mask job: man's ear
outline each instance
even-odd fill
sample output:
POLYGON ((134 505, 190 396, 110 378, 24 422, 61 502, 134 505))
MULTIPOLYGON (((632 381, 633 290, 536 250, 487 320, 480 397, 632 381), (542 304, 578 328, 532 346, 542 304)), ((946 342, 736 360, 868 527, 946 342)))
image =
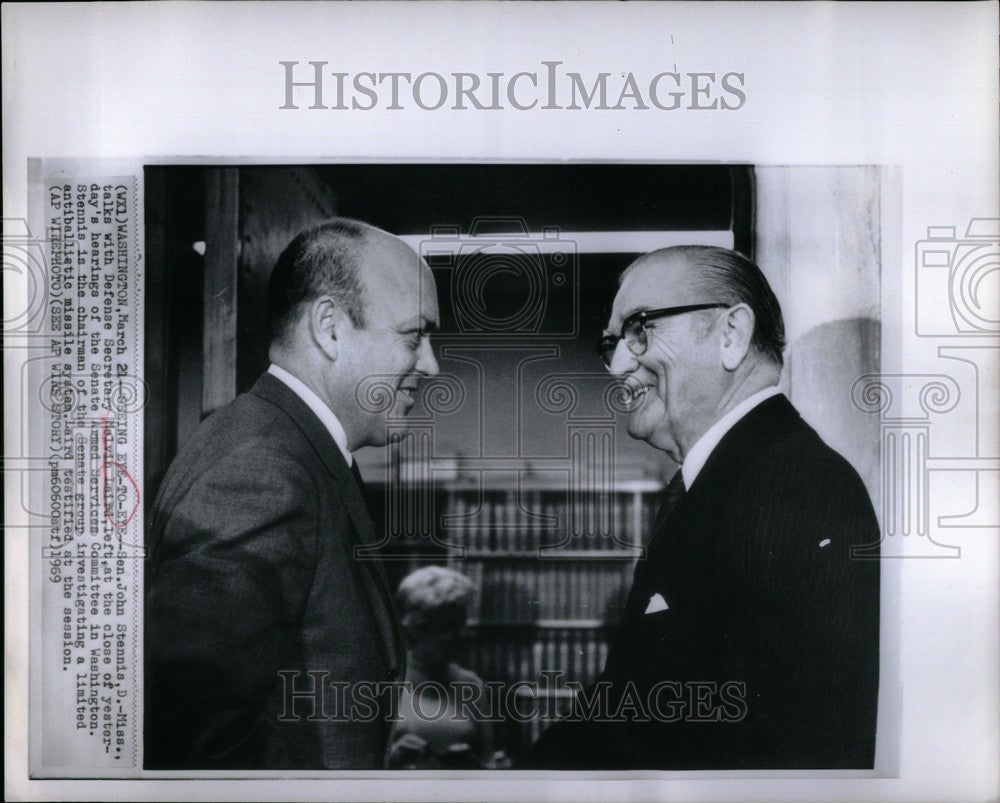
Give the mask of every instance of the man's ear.
POLYGON ((755 325, 755 315, 746 303, 741 303, 728 310, 723 319, 720 346, 723 366, 729 371, 735 370, 742 363, 749 349, 755 325))
POLYGON ((339 354, 344 327, 349 324, 349 319, 341 308, 330 295, 322 295, 310 302, 307 317, 310 337, 315 345, 331 360, 336 360, 339 354))

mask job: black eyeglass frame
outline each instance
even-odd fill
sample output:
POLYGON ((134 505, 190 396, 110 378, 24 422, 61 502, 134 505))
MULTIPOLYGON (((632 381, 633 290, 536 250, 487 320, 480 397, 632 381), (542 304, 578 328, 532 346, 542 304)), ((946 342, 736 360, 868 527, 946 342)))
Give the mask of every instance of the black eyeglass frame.
POLYGON ((631 353, 636 356, 641 356, 648 348, 648 339, 640 333, 645 332, 647 323, 654 320, 707 309, 730 307, 727 303, 715 302, 639 311, 627 317, 623 322, 620 336, 608 335, 601 338, 595 346, 595 350, 602 359, 609 368, 619 340, 624 340, 631 353), (632 330, 631 338, 626 330, 632 330))

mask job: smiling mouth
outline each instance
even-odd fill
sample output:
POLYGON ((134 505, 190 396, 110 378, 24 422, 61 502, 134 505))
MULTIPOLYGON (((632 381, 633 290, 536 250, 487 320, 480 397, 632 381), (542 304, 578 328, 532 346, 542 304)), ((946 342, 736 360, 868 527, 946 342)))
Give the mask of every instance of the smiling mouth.
POLYGON ((627 381, 624 385, 624 394, 627 408, 629 412, 633 412, 641 406, 648 392, 652 389, 651 385, 644 384, 640 385, 636 383, 627 381))

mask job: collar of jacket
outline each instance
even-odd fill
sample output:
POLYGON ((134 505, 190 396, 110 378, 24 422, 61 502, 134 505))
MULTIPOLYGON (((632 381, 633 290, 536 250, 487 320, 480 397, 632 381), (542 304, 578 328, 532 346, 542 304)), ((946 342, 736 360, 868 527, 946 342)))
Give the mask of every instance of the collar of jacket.
POLYGON ((401 626, 396 613, 384 568, 376 553, 380 543, 359 486, 341 451, 324 425, 307 404, 285 384, 269 373, 264 373, 249 391, 282 410, 301 431, 332 477, 353 525, 357 537, 353 557, 366 569, 370 582, 364 584, 373 614, 379 629, 390 680, 401 680, 404 674, 405 658, 405 644, 401 626))
POLYGON ((717 487, 719 482, 728 483, 732 474, 743 470, 742 456, 757 453, 761 444, 766 442, 776 434, 788 432, 795 428, 809 428, 784 393, 768 398, 752 409, 732 426, 709 455, 696 480, 688 489, 688 497, 699 494, 707 488, 717 487))

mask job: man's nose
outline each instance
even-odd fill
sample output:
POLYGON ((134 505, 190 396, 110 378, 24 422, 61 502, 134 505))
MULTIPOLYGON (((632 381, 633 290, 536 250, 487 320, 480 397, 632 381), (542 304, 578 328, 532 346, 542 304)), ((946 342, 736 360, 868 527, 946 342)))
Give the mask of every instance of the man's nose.
POLYGON ((624 339, 620 339, 617 343, 608 369, 611 374, 617 376, 624 376, 637 368, 637 361, 634 354, 630 351, 624 339))
POLYGON ((429 338, 424 338, 421 344, 416 365, 416 370, 420 373, 428 377, 433 377, 439 374, 440 369, 434 353, 433 347, 429 338))

